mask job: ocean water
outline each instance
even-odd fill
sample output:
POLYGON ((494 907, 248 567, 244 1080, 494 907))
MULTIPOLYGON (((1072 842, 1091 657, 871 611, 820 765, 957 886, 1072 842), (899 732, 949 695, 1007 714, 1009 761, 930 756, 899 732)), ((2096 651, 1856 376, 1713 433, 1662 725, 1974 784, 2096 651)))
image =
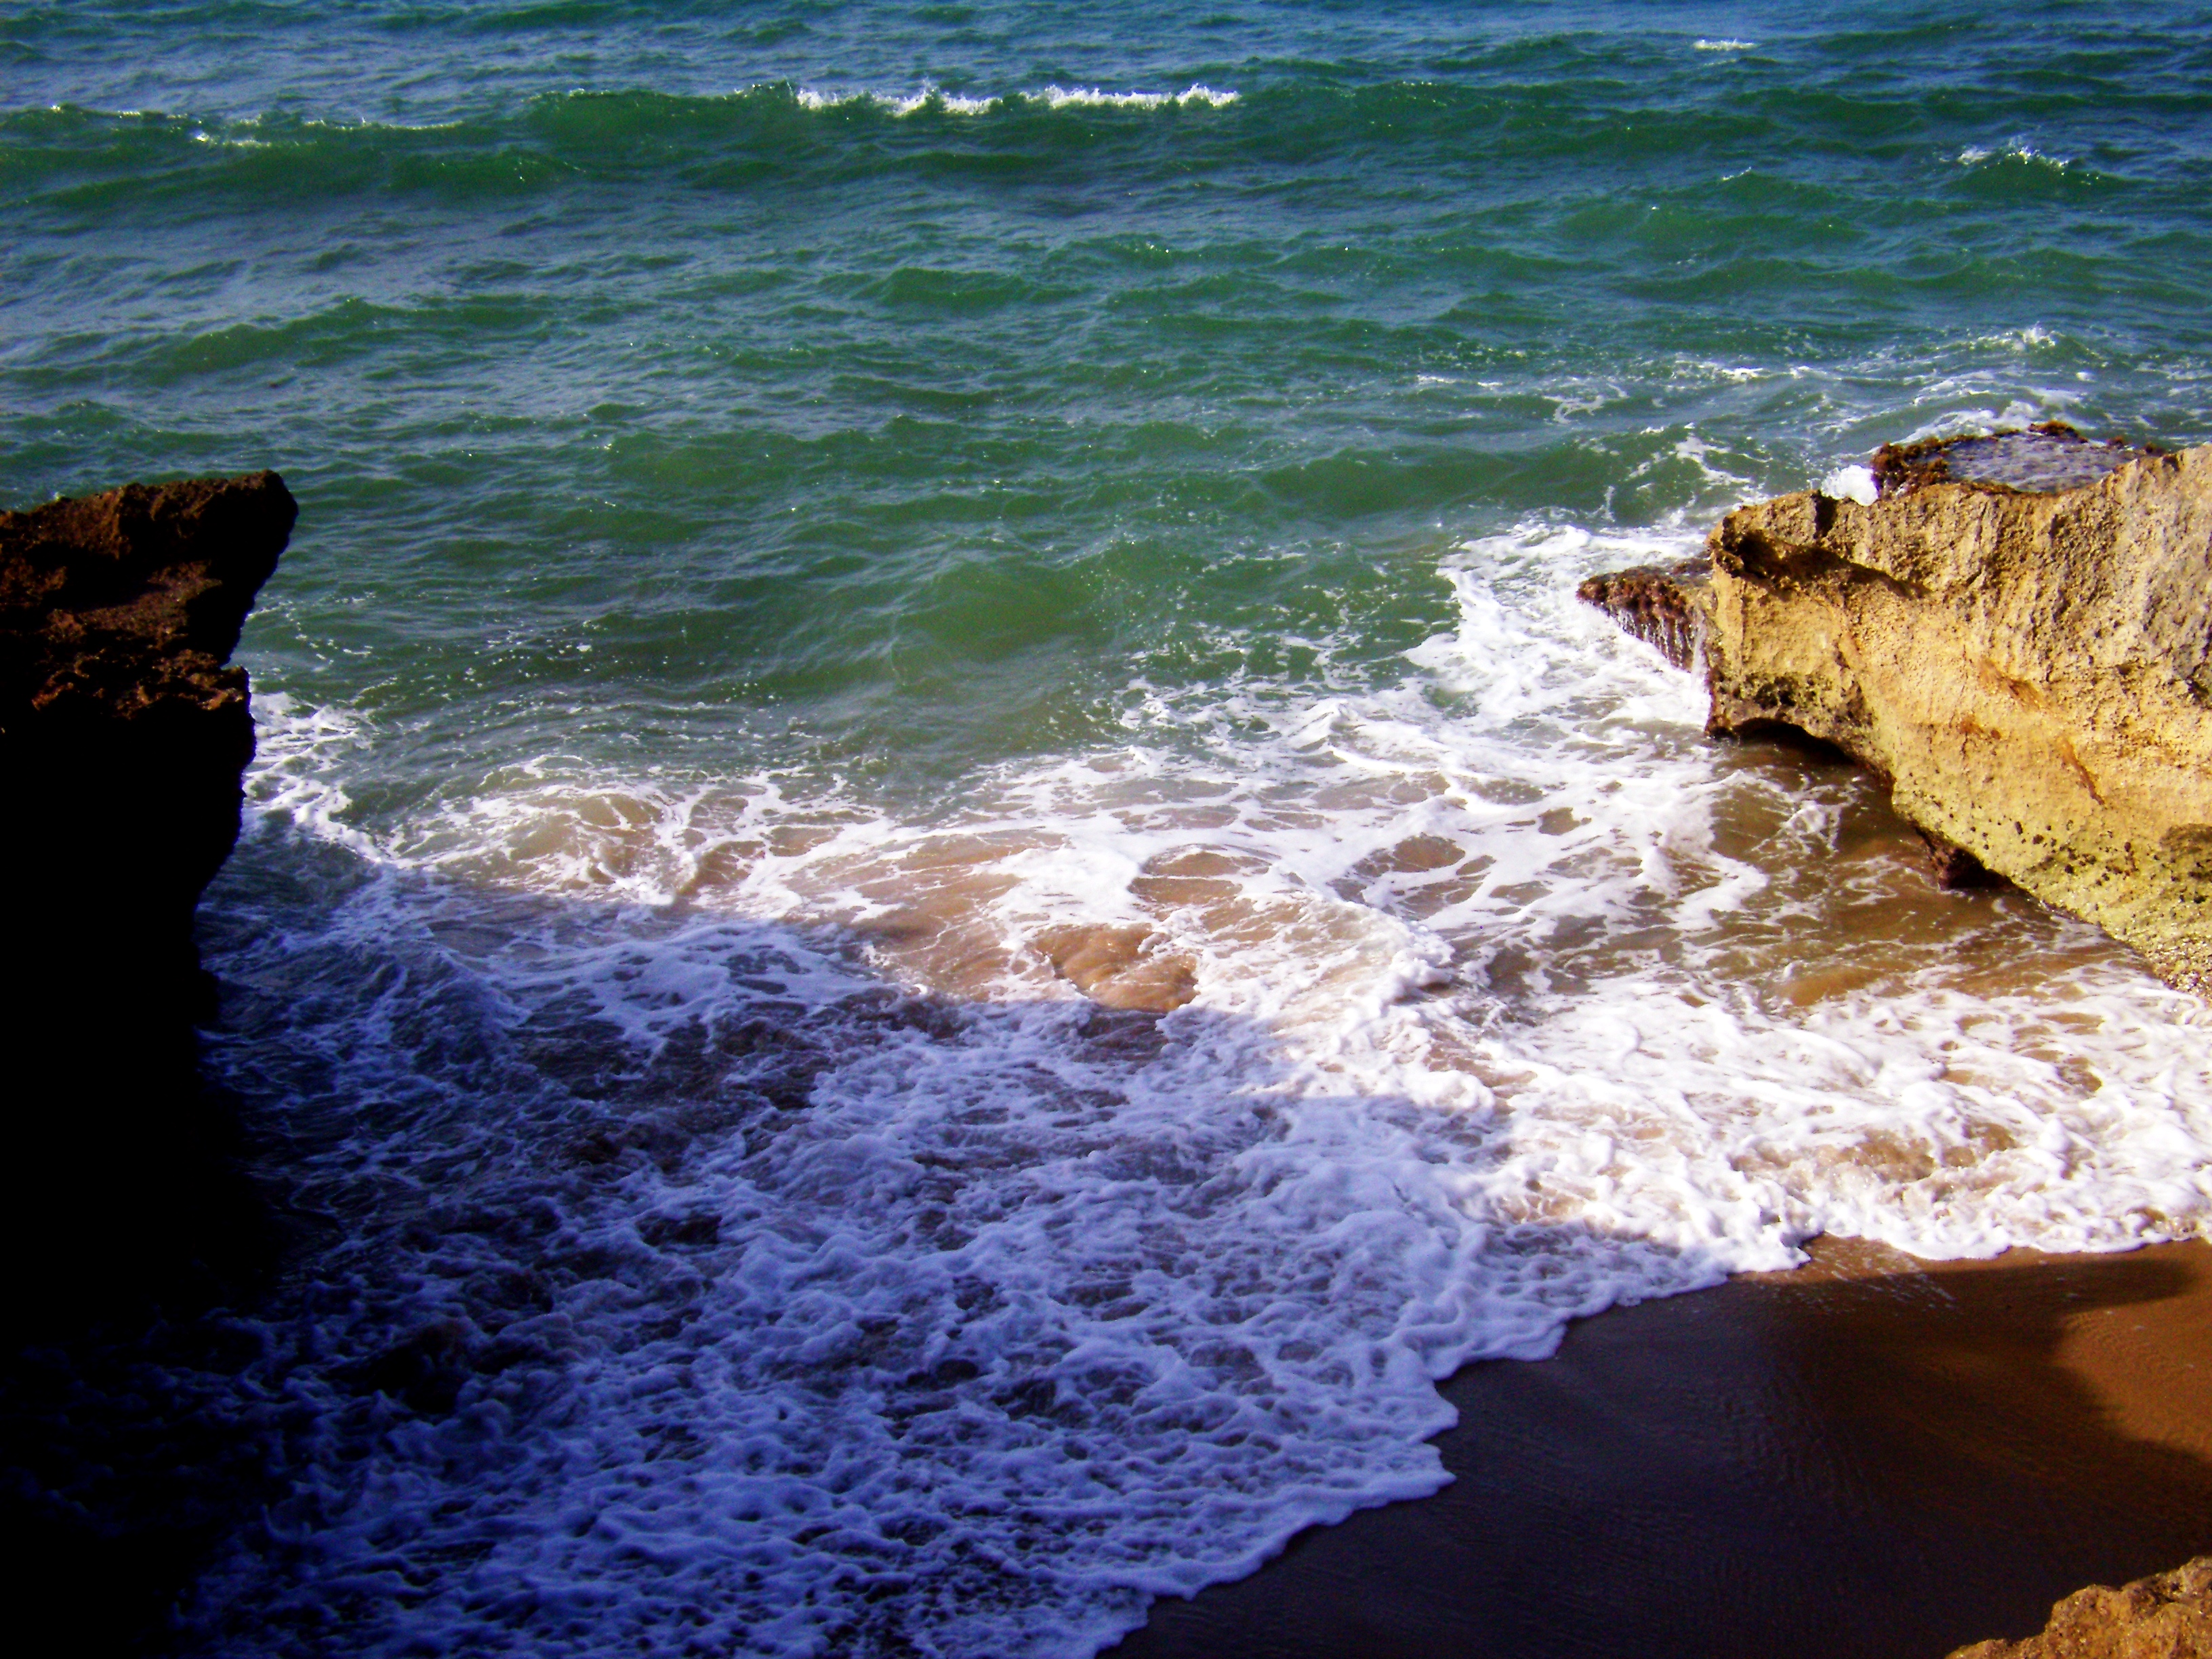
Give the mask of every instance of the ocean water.
POLYGON ((1303 1526, 1437 1487, 1438 1376, 1474 1358, 1545 1355, 1571 1317, 1791 1262, 1823 1231, 1939 1255, 2123 1246, 2197 1232, 2212 1203, 2212 1018, 2098 933, 2014 894, 1940 894, 1868 779, 1785 750, 1705 742, 1698 686, 1571 599, 1590 571, 1687 552, 1734 502, 1851 476, 1879 441, 2053 417, 2175 446, 2212 438, 2212 25, 2197 8, 2025 2, 1994 13, 1800 4, 881 4, 174 3, 0 6, 0 500, 275 465, 302 502, 300 530, 244 639, 261 737, 246 840, 203 906, 203 947, 225 994, 209 1050, 301 1243, 266 1304, 231 1315, 229 1359, 157 1383, 259 1447, 269 1501, 218 1545, 173 1635, 191 1654, 1089 1656, 1141 1620, 1150 1599, 1247 1572, 1303 1526))

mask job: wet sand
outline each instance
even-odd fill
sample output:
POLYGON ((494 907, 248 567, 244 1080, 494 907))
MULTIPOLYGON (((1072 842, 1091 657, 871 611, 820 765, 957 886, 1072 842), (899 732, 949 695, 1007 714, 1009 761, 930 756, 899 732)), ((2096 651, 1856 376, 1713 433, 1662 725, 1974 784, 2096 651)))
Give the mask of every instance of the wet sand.
POLYGON ((1991 1262, 1926 1264, 1880 1248, 1824 1242, 1799 1273, 1745 1276, 1717 1290, 1614 1310, 1573 1327, 1553 1360, 1469 1366, 1444 1385, 1462 1421, 1437 1441, 1455 1483, 1432 1498, 1360 1512, 1339 1527, 1311 1529, 1250 1579, 1156 1605, 1151 1622, 1114 1650, 1118 1659, 1550 1659, 1551 1655, 1630 1659, 1937 1659, 1967 1642, 2040 1630, 2055 1600, 2089 1583, 2121 1583, 2212 1548, 2212 1246, 2198 1242, 2092 1257, 2013 1253, 1991 1262))

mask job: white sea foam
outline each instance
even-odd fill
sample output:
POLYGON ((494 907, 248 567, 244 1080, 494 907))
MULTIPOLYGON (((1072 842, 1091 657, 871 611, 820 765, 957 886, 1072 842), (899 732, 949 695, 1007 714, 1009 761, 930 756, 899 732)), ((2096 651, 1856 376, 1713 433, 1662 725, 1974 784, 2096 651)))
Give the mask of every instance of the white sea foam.
POLYGON ((1933 406, 1940 410, 1912 428, 1902 441, 1915 442, 1930 438, 1969 435, 2065 417, 2070 407, 2081 399, 2077 388, 2067 386, 2033 387, 2028 397, 1995 392, 2005 401, 1993 401, 1991 380, 2011 378, 1973 374, 1939 379, 1913 400, 1917 406, 1933 406))
POLYGON ((948 94, 932 87, 917 93, 902 96, 875 94, 875 100, 895 116, 906 117, 933 107, 950 114, 971 116, 983 114, 1000 106, 1002 100, 994 96, 979 98, 948 94))
POLYGON ((1219 90, 1195 82, 1179 93, 1110 92, 1096 88, 1048 86, 1036 95, 1051 107, 1076 106, 1126 107, 1155 109, 1172 105, 1201 104, 1212 107, 1224 107, 1239 101, 1241 94, 1234 90, 1219 90))
POLYGON ((1739 52, 1754 49, 1758 43, 1751 40, 1729 38, 1713 40, 1700 38, 1692 42, 1694 50, 1704 52, 1739 52))
POLYGON ((1006 106, 1010 101, 1034 101, 1050 108, 1085 107, 1150 110, 1196 104, 1221 109, 1240 101, 1241 94, 1195 83, 1179 92, 1112 91, 1095 87, 1063 87, 1054 83, 1028 93, 976 96, 951 94, 931 84, 909 92, 858 91, 828 91, 801 86, 793 94, 802 107, 814 111, 833 109, 856 102, 870 102, 901 118, 927 111, 969 117, 982 116, 1006 106))
POLYGON ((281 823, 374 857, 381 852, 376 842, 345 822, 352 802, 342 782, 348 752, 360 750, 373 739, 368 723, 349 711, 332 707, 305 708, 287 693, 263 693, 254 698, 256 763, 253 772, 253 793, 260 811, 246 814, 243 829, 246 835, 267 834, 281 823))
MULTIPOLYGON (((1706 485, 1729 489, 1746 496, 1755 493, 1754 481, 1747 475, 1732 471, 1716 462, 1713 447, 1692 429, 1677 439, 1664 459, 1690 462, 1706 485)), ((1632 478, 1648 476, 1662 458, 1655 458, 1633 468, 1628 476, 1632 478)), ((1661 429, 1646 428, 1656 434, 1661 429)))
POLYGON ((2008 329, 1975 337, 1970 343, 1978 346, 1997 346, 2021 351, 2053 343, 2055 337, 2040 324, 2033 324, 2022 328, 2008 329))
POLYGON ((896 117, 908 117, 927 110, 962 116, 981 116, 1001 106, 1006 100, 997 94, 978 97, 945 92, 934 85, 927 85, 911 92, 884 92, 866 90, 826 91, 801 85, 792 94, 802 107, 818 112, 861 103, 873 105, 896 117))
POLYGON ((1962 147, 1954 159, 1959 165, 1972 167, 1994 161, 2011 161, 2063 172, 2072 165, 2072 158, 2051 155, 2038 149, 2023 140, 2014 139, 1996 148, 1972 145, 1962 147))
POLYGON ((374 727, 345 714, 268 704, 254 796, 282 829, 249 845, 247 866, 324 849, 364 869, 313 927, 269 925, 245 886, 214 959, 251 1011, 222 1055, 242 1088, 296 1096, 303 1187, 349 1234, 241 1385, 301 1402, 310 1465, 259 1551, 241 1548, 210 1582, 210 1645, 271 1652, 343 1598, 354 1652, 596 1651, 692 1643, 733 1653, 1088 1654, 1139 1619, 1146 1597, 1242 1573, 1303 1524, 1437 1486, 1436 1378, 1474 1356, 1545 1354, 1574 1315, 1790 1261, 1823 1229, 1936 1255, 2118 1245, 2193 1231, 2206 1212, 2212 1024, 2100 938, 2020 899, 1930 892, 1863 781, 1707 746, 1697 687, 1571 598, 1586 570, 1680 556, 1695 533, 1607 534, 1536 523, 1445 558, 1458 620, 1382 680, 1322 664, 1302 683, 1128 688, 1120 744, 977 775, 959 812, 919 820, 803 773, 676 781, 552 757, 495 772, 465 798, 367 831, 344 798, 374 727), (1098 1014, 1036 946, 1052 927, 1139 929, 1188 966, 1195 1000, 1162 1019, 1098 1014), (399 1411, 338 1360, 426 1329, 456 1354, 453 1399, 399 1411))
POLYGON ((1835 468, 1824 477, 1818 487, 1820 492, 1834 498, 1850 500, 1863 505, 1871 505, 1878 497, 1878 486, 1872 470, 1863 465, 1848 465, 1835 468))

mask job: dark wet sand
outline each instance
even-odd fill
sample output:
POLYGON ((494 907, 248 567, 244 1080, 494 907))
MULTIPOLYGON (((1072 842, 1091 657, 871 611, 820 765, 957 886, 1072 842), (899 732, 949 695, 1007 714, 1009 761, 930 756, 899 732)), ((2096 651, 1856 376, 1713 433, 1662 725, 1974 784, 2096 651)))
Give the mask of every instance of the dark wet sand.
POLYGON ((1811 1267, 1605 1314, 1572 1328, 1553 1360, 1469 1366, 1444 1385, 1462 1422, 1437 1443, 1457 1481, 1432 1498, 1360 1512, 1339 1527, 1312 1529, 1250 1579, 1156 1605, 1151 1623, 1113 1651, 1121 1659, 1550 1659, 1553 1655, 1632 1659, 1937 1659, 1971 1640, 2039 1631, 2057 1599, 2089 1583, 2121 1583, 2212 1549, 2212 1245, 2193 1243, 2096 1257, 2010 1255, 1990 1263, 1929 1264, 1869 1246, 1822 1244, 1811 1267))

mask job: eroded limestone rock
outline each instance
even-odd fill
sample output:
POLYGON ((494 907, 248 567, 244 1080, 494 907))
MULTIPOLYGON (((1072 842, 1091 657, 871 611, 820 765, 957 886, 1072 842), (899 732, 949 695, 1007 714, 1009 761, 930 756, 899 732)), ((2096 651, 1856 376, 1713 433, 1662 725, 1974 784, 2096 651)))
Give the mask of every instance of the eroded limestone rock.
POLYGON ((2042 1632, 2014 1644, 1991 1639, 1955 1650, 1949 1659, 2212 1659, 2212 1556, 2197 1558, 2180 1568, 2141 1579, 2117 1589, 2097 1586, 2083 1589, 2055 1605, 2050 1622, 2042 1632))
POLYGON ((2035 446, 1960 463, 1968 476, 1946 477, 1925 466, 1902 489, 1899 474, 1871 506, 1802 492, 1730 513, 1709 538, 1710 584, 1674 580, 1671 592, 1702 646, 1716 734, 1794 729, 1841 749, 1891 781, 1896 809, 1924 834, 1951 883, 1976 879, 1977 867, 2107 928, 2177 987, 2212 991, 2212 447, 2170 454, 2091 445, 2068 433, 2035 433, 2035 446), (2017 489, 1980 472, 2000 462, 2034 477, 2086 475, 2091 481, 2049 490, 2017 489))

